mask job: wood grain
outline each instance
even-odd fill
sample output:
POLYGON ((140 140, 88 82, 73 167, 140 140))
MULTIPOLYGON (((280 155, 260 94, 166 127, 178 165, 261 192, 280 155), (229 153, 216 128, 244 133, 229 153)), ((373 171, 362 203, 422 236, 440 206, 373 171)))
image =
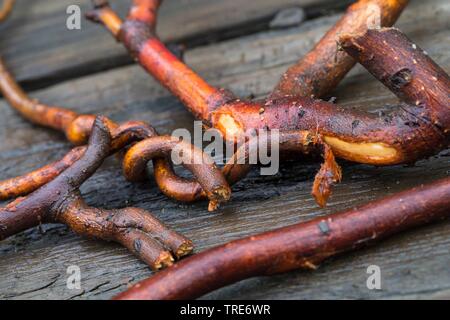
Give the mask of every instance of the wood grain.
MULTIPOLYGON (((257 170, 233 188, 232 201, 217 212, 208 214, 205 202, 191 205, 179 204, 165 198, 156 188, 153 181, 132 184, 124 180, 117 159, 112 158, 83 186, 82 191, 89 204, 111 208, 132 205, 152 211, 172 227, 193 239, 199 251, 230 240, 342 210, 450 174, 450 153, 448 149, 439 155, 410 167, 399 166, 383 168, 344 163, 344 181, 336 187, 327 209, 319 209, 310 195, 313 178, 319 165, 308 159, 285 163, 277 176, 260 177, 257 170)), ((450 279, 450 258, 448 254, 450 222, 443 222, 397 236, 374 247, 343 256, 325 264, 315 272, 293 272, 275 277, 251 279, 220 290, 205 297, 230 299, 249 298, 272 299, 379 298, 434 298, 448 295, 450 279), (366 268, 373 264, 380 265, 382 272, 382 290, 369 291, 366 287, 366 268)), ((0 243, 0 299, 106 299, 125 289, 128 285, 151 275, 149 269, 120 246, 81 238, 59 225, 44 226, 45 234, 33 229, 0 243), (82 273, 82 290, 68 290, 66 270, 69 265, 79 265, 82 273)), ((184 55, 187 63, 214 84, 231 89, 243 97, 266 95, 287 66, 304 54, 338 17, 332 16, 311 20, 299 27, 276 31, 267 31, 190 50, 184 55)), ((60 104, 84 113, 102 113, 118 121, 131 119, 149 121, 162 133, 170 133, 174 128, 193 127, 192 118, 184 109, 182 105, 137 66, 131 65, 60 83, 44 90, 33 92, 32 96, 53 104, 60 104)), ((0 101, 0 179, 12 177, 58 158, 70 148, 62 135, 32 125, 24 121, 4 103, 0 101)), ((450 4, 444 0, 413 1, 397 24, 412 40, 425 49, 445 70, 450 71, 450 43, 444 40, 450 37, 450 4)), ((387 110, 397 99, 360 67, 352 71, 336 92, 338 101, 346 106, 376 111, 387 110)), ((34 63, 31 58, 46 50, 46 43, 41 43, 23 62, 14 65, 15 71, 34 63)), ((58 59, 58 54, 48 48, 47 59, 58 59)), ((47 35, 39 33, 39 39, 45 40, 47 35)), ((74 47, 83 43, 73 41, 74 47)), ((39 14, 32 10, 30 15, 39 14)))

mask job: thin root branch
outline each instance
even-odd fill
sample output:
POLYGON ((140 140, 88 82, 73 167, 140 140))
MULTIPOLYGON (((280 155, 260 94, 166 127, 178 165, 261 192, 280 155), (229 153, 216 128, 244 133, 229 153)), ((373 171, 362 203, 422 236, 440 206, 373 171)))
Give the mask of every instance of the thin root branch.
MULTIPOLYGON (((94 122, 92 133, 87 147, 74 149, 64 158, 77 159, 72 164, 49 182, 26 197, 17 199, 4 208, 0 209, 0 240, 35 226, 43 222, 49 223, 60 222, 69 226, 72 230, 81 235, 119 242, 134 253, 154 270, 160 269, 171 265, 174 260, 172 254, 179 258, 192 252, 193 248, 191 241, 168 228, 146 211, 136 208, 129 208, 113 210, 98 209, 87 206, 82 199, 79 190, 80 185, 93 174, 110 153, 110 144, 112 140, 108 126, 108 119, 99 116, 94 122)), ((39 173, 47 171, 39 170, 30 175, 31 179, 39 173)), ((63 167, 67 164, 66 160, 61 162, 63 167)))

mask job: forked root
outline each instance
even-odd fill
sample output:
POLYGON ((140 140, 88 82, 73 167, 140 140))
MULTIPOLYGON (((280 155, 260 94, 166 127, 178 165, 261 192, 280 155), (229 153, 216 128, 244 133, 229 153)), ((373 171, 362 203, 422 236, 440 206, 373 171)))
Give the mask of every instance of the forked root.
POLYGON ((342 171, 339 165, 337 164, 331 148, 324 142, 320 136, 314 135, 307 131, 289 131, 278 133, 271 131, 264 135, 257 136, 251 139, 237 150, 233 157, 229 159, 223 169, 223 173, 230 184, 233 184, 245 177, 250 170, 251 166, 249 159, 251 155, 258 155, 259 147, 271 149, 273 141, 278 144, 276 152, 280 154, 287 153, 315 154, 320 153, 324 157, 324 162, 321 167, 315 178, 312 193, 316 201, 321 207, 325 206, 328 199, 331 194, 333 185, 340 182, 342 178, 342 171))
MULTIPOLYGON (((64 223, 77 233, 85 236, 98 238, 109 241, 119 242, 133 252, 155 271, 173 264, 174 259, 172 254, 179 258, 192 252, 193 246, 191 241, 168 228, 146 211, 136 208, 129 208, 114 210, 104 210, 87 206, 82 199, 78 189, 82 183, 94 173, 110 153, 110 143, 112 139, 108 127, 108 122, 106 118, 98 117, 94 122, 93 130, 87 147, 75 149, 75 158, 79 157, 76 161, 49 182, 26 197, 17 199, 4 208, 0 209, 0 240, 13 235, 42 223, 64 223)), ((66 157, 73 159, 74 150, 66 157)), ((67 163, 62 160, 63 166, 67 163)))
POLYGON ((179 139, 172 137, 153 137, 140 142, 135 145, 126 153, 123 164, 124 173, 128 180, 133 181, 139 180, 145 173, 147 162, 155 158, 168 157, 178 157, 179 162, 194 174, 198 183, 199 183, 210 202, 209 209, 211 211, 216 209, 219 204, 228 201, 231 195, 230 187, 221 172, 216 166, 213 160, 199 149, 192 145, 185 142, 180 142, 179 139))
POLYGON ((362 1, 357 1, 349 7, 343 16, 323 37, 314 47, 313 49, 294 65, 289 68, 282 76, 271 96, 272 99, 281 98, 287 96, 297 96, 323 98, 335 88, 357 62, 344 52, 340 51, 339 43, 339 36, 345 33, 363 33, 370 28, 389 27, 393 25, 409 2, 408 0, 364 0, 362 1))

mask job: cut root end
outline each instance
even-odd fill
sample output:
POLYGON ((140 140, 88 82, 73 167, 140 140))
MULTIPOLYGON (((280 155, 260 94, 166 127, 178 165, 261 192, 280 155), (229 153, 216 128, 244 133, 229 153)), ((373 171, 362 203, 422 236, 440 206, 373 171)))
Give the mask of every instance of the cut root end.
POLYGON ((341 167, 337 163, 333 153, 331 149, 327 144, 323 144, 324 150, 323 152, 324 162, 316 176, 314 181, 312 193, 317 203, 321 208, 325 207, 328 200, 331 194, 333 185, 340 182, 342 179, 342 171, 341 167))
POLYGON ((153 271, 158 271, 166 268, 172 266, 175 260, 174 259, 172 255, 169 251, 163 251, 152 265, 150 266, 153 271))

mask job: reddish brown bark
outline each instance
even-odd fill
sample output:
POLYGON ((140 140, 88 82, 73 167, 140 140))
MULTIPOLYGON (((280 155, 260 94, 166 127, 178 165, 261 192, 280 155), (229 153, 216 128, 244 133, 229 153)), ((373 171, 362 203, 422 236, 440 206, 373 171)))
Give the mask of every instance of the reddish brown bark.
MULTIPOLYGON (((341 53, 330 60, 337 50, 333 44, 339 32, 365 30, 363 23, 367 17, 367 5, 376 3, 380 6, 382 23, 388 25, 395 21, 407 1, 362 0, 350 8, 342 20, 327 34, 306 59, 287 73, 286 81, 282 81, 270 100, 251 102, 239 101, 231 94, 210 85, 170 53, 155 35, 156 12, 161 0, 135 0, 127 20, 124 24, 105 1, 95 0, 96 10, 89 16, 106 25, 113 35, 123 42, 135 58, 156 78, 182 100, 194 115, 220 130, 227 139, 234 140, 250 129, 282 129, 285 141, 281 145, 286 151, 321 152, 326 160, 313 185, 320 204, 329 196, 330 184, 341 179, 340 170, 334 160, 334 154, 345 159, 371 164, 386 165, 411 162, 435 153, 448 146, 450 137, 449 76, 422 51, 396 29, 371 30, 355 35, 342 35, 341 42, 343 49, 365 67, 404 101, 397 112, 382 117, 340 109, 332 104, 306 97, 286 97, 287 94, 323 95, 337 84, 355 62, 341 53), (289 81, 290 77, 299 78, 298 82, 289 81)), ((93 127, 90 143, 79 159, 70 155, 49 170, 44 168, 22 178, 7 182, 7 186, 24 183, 25 189, 14 189, 12 195, 27 192, 48 180, 54 179, 25 198, 18 199, 0 211, 0 239, 43 222, 64 222, 78 233, 122 243, 155 269, 170 265, 173 259, 169 249, 176 256, 181 256, 193 250, 190 241, 171 231, 141 209, 104 210, 87 207, 77 189, 98 167, 106 156, 135 141, 146 139, 132 148, 125 158, 126 174, 134 179, 140 176, 149 159, 162 162, 160 169, 155 162, 156 177, 163 179, 167 192, 191 199, 208 196, 213 203, 229 197, 229 186, 216 167, 197 167, 184 163, 197 177, 200 183, 179 179, 164 158, 178 143, 170 138, 156 137, 156 132, 145 123, 131 122, 120 126, 105 118, 94 123, 94 116, 77 114, 64 108, 50 107, 29 99, 0 62, 0 87, 12 105, 33 122, 64 131, 71 142, 82 144, 87 140, 93 127), (173 191, 167 180, 174 178, 173 191), (70 161, 75 162, 59 174, 70 161), (151 236, 158 233, 159 241, 151 236)), ((282 272, 297 268, 313 268, 328 257, 421 224, 448 216, 450 205, 450 179, 446 178, 431 185, 414 189, 347 212, 236 241, 198 255, 135 287, 119 298, 193 298, 219 287, 248 277, 282 272)), ((224 173, 230 182, 235 182, 248 172, 248 165, 238 166, 230 163, 225 166, 224 173)), ((251 140, 240 151, 245 158, 255 146, 251 140)), ((183 150, 203 158, 201 152, 185 144, 183 150)))
POLYGON ((265 135, 261 135, 251 139, 237 150, 233 157, 227 162, 222 171, 229 184, 233 184, 245 177, 251 167, 249 156, 258 154, 258 149, 265 146, 270 149, 274 140, 278 143, 276 152, 283 153, 300 153, 307 154, 320 152, 324 159, 324 161, 318 173, 315 178, 312 193, 316 201, 321 207, 325 206, 331 192, 331 186, 336 183, 341 181, 342 175, 340 166, 336 163, 335 158, 329 147, 323 142, 319 136, 307 131, 300 131, 286 131, 278 134, 277 139, 273 140, 272 137, 275 133, 268 131, 265 135))
MULTIPOLYGON (((68 109, 46 105, 30 98, 22 89, 8 70, 4 63, 0 58, 0 89, 9 103, 27 119, 34 123, 59 130, 64 132, 69 141, 77 145, 85 144, 89 137, 95 117, 94 115, 80 115, 68 109)), ((158 157, 152 157, 156 182, 161 190, 169 197, 181 201, 189 202, 202 199, 209 199, 211 203, 210 209, 217 207, 218 203, 229 200, 229 187, 219 169, 215 167, 213 163, 206 162, 199 164, 194 172, 194 180, 185 179, 177 176, 173 169, 169 158, 165 154, 158 157), (224 190, 223 196, 219 197, 215 196, 214 187, 224 190), (209 172, 210 176, 205 176, 202 172, 209 172), (214 185, 213 189, 207 188, 214 185)), ((30 193, 51 180, 68 167, 76 160, 75 155, 69 155, 63 159, 45 167, 20 177, 0 182, 0 198, 5 199, 30 193)), ((147 139, 146 145, 152 147, 158 143, 159 139, 151 139, 159 135, 155 129, 147 123, 136 121, 130 121, 119 125, 108 119, 107 124, 113 135, 111 153, 114 153, 135 142, 147 139)), ((128 152, 128 158, 133 158, 136 147, 128 152)), ((136 181, 136 175, 141 175, 141 179, 145 177, 145 172, 141 171, 133 176, 136 181)))
POLYGON ((297 96, 321 98, 330 93, 340 82, 355 64, 357 62, 345 53, 341 51, 338 44, 340 35, 346 33, 362 33, 368 30, 369 27, 375 27, 374 24, 380 23, 379 27, 389 27, 393 25, 409 1, 405 0, 361 0, 350 6, 344 15, 324 36, 314 47, 313 49, 294 65, 289 68, 281 78, 274 91, 271 98, 275 99, 287 96, 297 96))
POLYGON ((140 21, 145 23, 153 29, 155 29, 156 25, 157 11, 162 1, 163 0, 134 0, 132 4, 131 8, 129 12, 128 19, 133 20, 140 21))
POLYGON ((89 207, 84 202, 79 192, 80 185, 93 174, 110 153, 110 143, 112 139, 108 127, 108 122, 106 118, 99 117, 95 122, 88 146, 77 150, 82 150, 82 155, 69 167, 47 184, 38 189, 25 198, 19 198, 0 210, 0 240, 1 240, 42 223, 57 222, 67 224, 72 230, 81 235, 98 238, 109 241, 115 241, 121 243, 133 252, 153 269, 157 270, 172 265, 174 260, 172 253, 178 258, 190 253, 193 249, 192 242, 168 228, 146 211, 136 208, 128 208, 112 210, 107 210, 89 207))
POLYGON ((14 6, 15 0, 3 0, 2 3, 2 5, 0 9, 0 22, 1 22, 7 18, 11 12, 14 6))
POLYGON ((3 60, 0 57, 0 87, 4 96, 12 106, 26 118, 34 123, 56 129, 65 131, 73 120, 78 116, 72 111, 57 107, 42 105, 37 101, 30 99, 14 79, 7 69, 3 60))
MULTIPOLYGON (((248 173, 250 166, 236 163, 233 158, 228 161, 223 171, 225 178, 211 160, 207 159, 195 166, 187 165, 193 173, 195 179, 185 179, 176 175, 169 160, 171 148, 162 142, 173 141, 168 137, 159 137, 155 129, 146 123, 137 121, 129 121, 119 125, 107 119, 107 124, 113 135, 111 154, 137 141, 143 141, 126 152, 124 159, 124 174, 131 181, 141 180, 146 178, 145 165, 149 160, 153 160, 155 179, 161 191, 169 197, 180 201, 189 202, 205 199, 210 199, 209 209, 214 211, 220 203, 227 201, 230 197, 230 192, 229 184, 233 184, 243 178, 248 173)), ((64 131, 69 141, 77 145, 86 143, 95 118, 93 115, 79 115, 72 111, 64 108, 48 106, 31 99, 27 95, 15 81, 13 77, 8 71, 4 63, 0 59, 0 88, 11 105, 26 118, 36 123, 64 131)), ((313 194, 319 205, 324 206, 330 194, 331 184, 340 180, 341 176, 340 169, 335 162, 334 157, 328 148, 318 136, 309 132, 297 131, 299 132, 286 132, 281 135, 280 146, 280 151, 299 152, 305 153, 320 152, 325 156, 325 161, 315 180, 313 194)), ((0 196, 4 199, 27 194, 35 190, 50 181, 62 171, 69 167, 77 158, 68 154, 64 159, 20 177, 0 182, 0 196)), ((270 141, 258 138, 251 141, 255 153, 259 144, 270 146, 270 141)), ((194 148, 198 158, 207 156, 194 148)), ((179 144, 187 150, 193 146, 185 144, 179 144)), ((85 151, 78 150, 76 154, 80 155, 85 151)))
POLYGON ((116 299, 193 299, 219 288, 244 279, 257 276, 270 275, 296 269, 316 269, 319 264, 326 259, 346 251, 350 251, 380 240, 396 233, 440 219, 447 218, 450 214, 450 177, 428 185, 421 186, 363 206, 359 208, 283 228, 230 242, 224 245, 199 253, 156 275, 137 284, 127 291, 117 296, 116 299))
MULTIPOLYGON (((364 36, 364 41, 357 40, 361 35, 353 36, 363 54, 353 56, 381 81, 387 76, 398 79, 398 70, 408 69, 412 71, 411 89, 403 90, 400 96, 406 103, 398 106, 396 111, 386 115, 377 115, 342 109, 333 104, 307 97, 293 96, 257 101, 241 101, 229 93, 211 86, 174 56, 155 35, 153 26, 132 17, 124 22, 116 36, 144 68, 183 102, 192 113, 206 124, 219 130, 225 138, 232 141, 241 138, 246 132, 259 129, 288 131, 293 130, 307 131, 320 137, 337 157, 357 162, 376 165, 388 165, 411 163, 434 154, 449 145, 450 111, 448 107, 449 76, 420 50, 413 51, 414 45, 396 30, 372 30, 364 36), (423 84, 420 104, 409 104, 416 99, 415 84, 423 84), (412 65, 408 54, 413 54, 422 65, 412 65), (434 79, 439 82, 438 87, 430 85, 434 79), (372 44, 364 45, 368 38, 372 38, 372 44), (365 57, 371 57, 371 63, 365 63, 365 57), (402 54, 392 55, 393 48, 402 54)), ((360 27, 367 16, 367 5, 379 3, 382 15, 381 20, 384 24, 392 24, 408 1, 359 1, 324 39, 323 46, 329 45, 331 36, 352 26, 350 19, 360 27)), ((317 59, 313 69, 331 71, 343 75, 353 63, 350 56, 333 66, 326 63, 328 57, 323 60, 317 59)), ((105 0, 89 16, 102 23, 108 28, 109 15, 114 13, 105 0)), ((324 73, 305 74, 309 79, 307 83, 322 82, 324 73)), ((160 1, 135 2, 135 6, 141 5, 143 10, 152 3, 152 13, 160 1)), ((395 86, 387 85, 396 94, 400 90, 395 86)), ((344 43, 344 50, 352 51, 351 46, 344 43)), ((331 86, 336 84, 329 79, 325 79, 331 86)), ((349 43, 349 36, 342 41, 349 43)), ((329 193, 329 188, 324 188, 325 193, 329 193)), ((357 31, 366 29, 357 27, 357 31)))
POLYGON ((39 188, 53 179, 69 167, 81 157, 85 151, 85 147, 79 147, 73 149, 61 159, 34 171, 15 178, 8 179, 0 182, 0 200, 7 200, 9 199, 27 195, 39 188))
POLYGON ((127 153, 124 159, 123 165, 124 173, 128 180, 133 181, 139 180, 145 173, 148 161, 157 158, 166 157, 170 157, 172 152, 182 155, 181 164, 194 174, 197 181, 203 189, 210 201, 209 210, 212 211, 216 209, 219 204, 229 200, 231 195, 231 190, 225 178, 215 165, 213 160, 201 150, 190 144, 185 142, 180 142, 176 137, 154 137, 142 141, 134 145, 127 153), (209 166, 204 164, 210 164, 209 166))
MULTIPOLYGON (((427 122, 436 128, 437 134, 448 134, 450 130, 450 79, 446 72, 435 63, 422 48, 413 43, 398 29, 390 28, 384 28, 380 30, 371 30, 358 35, 345 34, 341 36, 340 43, 344 50, 361 64, 395 94, 406 103, 422 111, 415 113, 417 121, 427 122)), ((437 150, 447 146, 434 141, 427 142, 435 146, 437 150)), ((423 132, 424 136, 428 138, 432 136, 431 132, 423 132)))

